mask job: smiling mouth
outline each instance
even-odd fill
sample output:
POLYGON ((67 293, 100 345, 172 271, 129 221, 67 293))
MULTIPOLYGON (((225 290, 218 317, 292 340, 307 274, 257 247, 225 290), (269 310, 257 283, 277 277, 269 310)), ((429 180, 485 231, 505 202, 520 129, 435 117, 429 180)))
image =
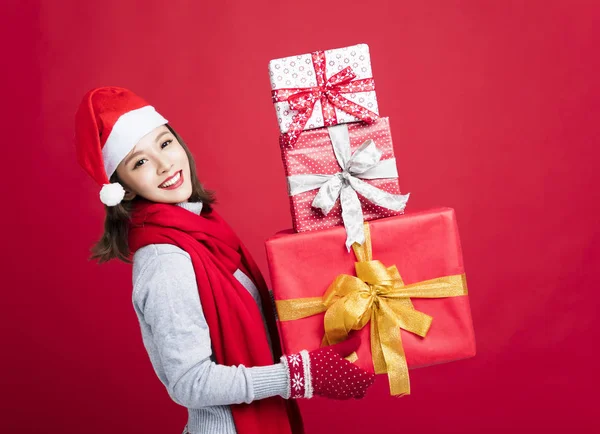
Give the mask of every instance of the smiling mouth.
POLYGON ((159 188, 169 190, 177 188, 183 184, 183 175, 181 169, 180 171, 166 181, 159 185, 159 188))

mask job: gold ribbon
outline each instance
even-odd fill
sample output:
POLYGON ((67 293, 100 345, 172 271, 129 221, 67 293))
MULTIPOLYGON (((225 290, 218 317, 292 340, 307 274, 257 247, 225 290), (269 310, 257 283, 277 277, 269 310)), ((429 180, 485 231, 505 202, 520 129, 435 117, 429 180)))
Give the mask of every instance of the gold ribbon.
POLYGON ((432 317, 414 309, 410 298, 437 298, 467 295, 466 274, 451 275, 405 285, 395 265, 386 268, 379 260, 372 260, 372 250, 369 224, 364 222, 365 240, 362 246, 355 242, 352 246, 357 260, 355 264, 356 276, 342 274, 336 277, 322 297, 302 298, 276 301, 278 316, 281 321, 288 321, 303 318, 325 312, 324 321, 325 334, 322 345, 329 345, 344 341, 351 330, 360 330, 371 320, 371 351, 375 373, 379 374, 388 373, 391 395, 410 395, 410 386, 408 368, 401 339, 400 328, 425 338, 431 324, 432 317))

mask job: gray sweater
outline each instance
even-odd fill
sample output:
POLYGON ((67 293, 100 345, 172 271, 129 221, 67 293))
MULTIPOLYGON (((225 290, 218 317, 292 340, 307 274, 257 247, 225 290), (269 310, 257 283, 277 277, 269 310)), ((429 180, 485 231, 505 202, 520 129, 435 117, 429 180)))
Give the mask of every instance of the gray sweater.
MULTIPOLYGON (((133 305, 139 320, 143 342, 156 374, 167 390, 173 401, 188 408, 188 419, 187 428, 190 434, 236 434, 230 404, 249 403, 255 400, 278 395, 289 399, 289 374, 282 363, 259 367, 227 366, 216 364, 212 351, 209 330, 201 307, 195 275, 189 254, 176 246, 168 244, 152 244, 139 249, 133 256, 133 305)), ((233 275, 246 287, 261 308, 258 291, 248 276, 239 269, 233 275)), ((202 210, 202 203, 183 202, 177 205, 197 214, 202 210)))

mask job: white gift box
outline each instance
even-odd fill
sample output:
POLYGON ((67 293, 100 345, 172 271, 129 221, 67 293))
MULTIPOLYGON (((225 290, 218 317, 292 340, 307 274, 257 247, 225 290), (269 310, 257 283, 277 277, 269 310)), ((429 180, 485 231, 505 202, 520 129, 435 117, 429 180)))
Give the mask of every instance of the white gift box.
MULTIPOLYGON (((290 89, 287 93, 291 95, 319 87, 317 77, 318 71, 315 64, 315 53, 324 53, 325 59, 325 84, 331 77, 349 67, 356 76, 349 83, 356 83, 351 93, 341 92, 342 97, 378 115, 378 108, 375 90, 360 91, 361 87, 374 89, 373 77, 368 44, 359 44, 352 46, 270 60, 269 65, 269 71, 272 90, 290 89), (364 86, 365 82, 370 82, 372 86, 364 86)), ((282 134, 287 133, 294 117, 299 111, 291 109, 288 100, 278 101, 273 100, 276 111, 279 127, 282 134)), ((303 129, 305 130, 318 128, 326 126, 320 98, 314 103, 314 108, 303 129)), ((361 121, 361 119, 335 106, 336 124, 348 123, 361 121)), ((316 59, 322 59, 321 55, 316 59)))

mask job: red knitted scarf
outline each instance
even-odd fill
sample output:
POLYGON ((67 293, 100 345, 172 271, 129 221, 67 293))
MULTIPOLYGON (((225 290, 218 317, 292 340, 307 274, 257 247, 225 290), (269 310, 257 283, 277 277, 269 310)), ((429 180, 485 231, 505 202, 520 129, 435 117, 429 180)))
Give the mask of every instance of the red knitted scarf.
MULTIPOLYGON (((178 246, 190 255, 195 273, 202 307, 208 324, 214 352, 217 363, 230 366, 243 364, 248 367, 269 365, 274 363, 258 306, 248 291, 232 274, 239 268, 246 272, 259 290, 268 327, 270 331, 274 355, 278 363, 281 352, 273 310, 267 286, 256 264, 245 247, 227 223, 213 210, 197 215, 179 206, 152 202, 139 198, 134 205, 129 235, 129 246, 132 255, 141 247, 151 244, 167 243, 178 246)), ((303 428, 296 401, 287 401, 278 396, 254 401, 249 404, 238 404, 230 406, 238 434, 302 434, 303 428)))

